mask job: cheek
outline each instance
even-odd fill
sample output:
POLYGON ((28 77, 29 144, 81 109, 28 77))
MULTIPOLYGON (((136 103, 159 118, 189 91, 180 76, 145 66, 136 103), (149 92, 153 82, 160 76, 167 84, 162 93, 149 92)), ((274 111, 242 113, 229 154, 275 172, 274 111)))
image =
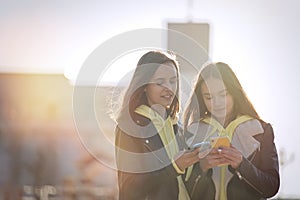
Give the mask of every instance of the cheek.
POLYGON ((177 83, 172 86, 172 91, 175 93, 176 92, 178 87, 177 83))
POLYGON ((211 110, 212 105, 211 100, 204 100, 206 99, 203 100, 205 105, 208 110, 208 111, 212 111, 211 110))
POLYGON ((159 90, 157 86, 153 85, 149 85, 148 87, 147 85, 146 92, 147 96, 154 98, 157 96, 158 96, 159 92, 159 90))
POLYGON ((230 109, 231 112, 233 109, 234 104, 233 100, 231 96, 228 96, 226 99, 226 106, 229 110, 230 109))

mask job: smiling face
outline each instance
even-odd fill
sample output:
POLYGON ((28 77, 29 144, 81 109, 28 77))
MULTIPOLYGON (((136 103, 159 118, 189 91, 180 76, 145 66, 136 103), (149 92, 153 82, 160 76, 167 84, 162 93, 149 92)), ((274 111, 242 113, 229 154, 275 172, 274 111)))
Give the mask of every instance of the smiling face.
POLYGON ((149 84, 146 86, 145 90, 149 106, 153 106, 158 105, 164 108, 168 108, 172 103, 174 99, 176 92, 178 88, 177 81, 178 81, 177 72, 175 66, 172 62, 166 62, 158 67, 151 79, 149 84))
POLYGON ((222 80, 214 78, 210 77, 212 78, 209 78, 202 84, 201 89, 202 94, 204 103, 208 110, 214 118, 215 118, 222 124, 227 124, 230 119, 233 109, 234 102, 232 97, 228 92, 222 80))

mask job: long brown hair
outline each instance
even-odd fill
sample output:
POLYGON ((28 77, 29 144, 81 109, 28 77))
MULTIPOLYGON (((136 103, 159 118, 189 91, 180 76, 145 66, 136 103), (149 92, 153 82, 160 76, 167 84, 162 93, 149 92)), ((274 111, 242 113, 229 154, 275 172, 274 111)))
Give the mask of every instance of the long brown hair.
POLYGON ((201 91, 201 87, 205 80, 212 77, 222 80, 228 92, 232 96, 234 104, 232 116, 235 118, 239 115, 248 115, 259 120, 260 118, 256 111, 254 107, 248 98, 239 81, 232 69, 226 64, 221 62, 216 63, 211 63, 205 66, 201 70, 191 96, 189 100, 188 99, 188 104, 185 110, 184 119, 184 126, 187 127, 191 123, 206 117, 211 116, 203 100, 203 96, 201 91))
MULTIPOLYGON (((176 69, 177 77, 179 76, 178 69, 178 64, 174 55, 160 51, 150 51, 143 55, 138 62, 134 73, 128 88, 127 89, 124 96, 122 106, 118 117, 117 118, 117 123, 121 120, 128 119, 127 117, 131 117, 134 121, 138 120, 139 116, 134 112, 137 107, 141 105, 148 105, 147 98, 144 90, 147 85, 154 74, 160 65, 169 62, 173 63, 176 69)), ((179 101, 178 97, 179 93, 179 77, 177 80, 177 88, 174 99, 170 106, 167 109, 167 114, 174 118, 179 111, 179 101)))

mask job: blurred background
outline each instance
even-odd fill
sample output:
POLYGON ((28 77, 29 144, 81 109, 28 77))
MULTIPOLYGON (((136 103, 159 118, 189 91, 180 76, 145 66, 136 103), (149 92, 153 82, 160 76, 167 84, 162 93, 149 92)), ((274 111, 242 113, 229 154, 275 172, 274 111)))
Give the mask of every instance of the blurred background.
MULTIPOLYGON (((106 163, 113 163, 113 148, 106 143, 113 144, 114 121, 110 119, 107 113, 111 107, 108 100, 111 96, 111 86, 134 68, 143 51, 129 54, 112 61, 115 71, 109 72, 102 84, 95 89, 95 106, 98 118, 102 123, 101 134, 90 126, 88 121, 84 121, 79 135, 74 119, 72 105, 73 101, 74 81, 87 57, 100 45, 117 35, 137 29, 150 28, 165 29, 177 24, 183 25, 175 28, 188 34, 207 49, 208 60, 226 62, 235 71, 250 99, 263 119, 273 125, 277 149, 280 156, 281 188, 275 199, 300 199, 300 193, 297 182, 300 178, 299 169, 299 140, 300 86, 299 82, 300 64, 299 55, 300 49, 300 0, 254 0, 250 1, 228 0, 190 0, 140 1, 136 0, 118 1, 91 0, 87 1, 78 0, 50 1, 26 0, 22 1, 0 0, 0 188, 0 199, 85 199, 116 199, 117 190, 116 173, 113 166, 106 163), (199 25, 200 29, 188 25, 199 25), (201 33, 204 37, 196 38, 201 33)), ((169 47, 175 42, 167 38, 169 47)), ((87 84, 83 87, 94 89, 87 84)))

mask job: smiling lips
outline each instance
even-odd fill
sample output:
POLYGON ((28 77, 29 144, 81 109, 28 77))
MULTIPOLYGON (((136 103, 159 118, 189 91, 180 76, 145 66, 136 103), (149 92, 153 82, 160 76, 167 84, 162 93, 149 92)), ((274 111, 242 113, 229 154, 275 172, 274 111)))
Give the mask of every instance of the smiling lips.
POLYGON ((174 95, 172 94, 165 94, 167 95, 162 95, 161 97, 169 101, 171 101, 172 100, 174 95))

